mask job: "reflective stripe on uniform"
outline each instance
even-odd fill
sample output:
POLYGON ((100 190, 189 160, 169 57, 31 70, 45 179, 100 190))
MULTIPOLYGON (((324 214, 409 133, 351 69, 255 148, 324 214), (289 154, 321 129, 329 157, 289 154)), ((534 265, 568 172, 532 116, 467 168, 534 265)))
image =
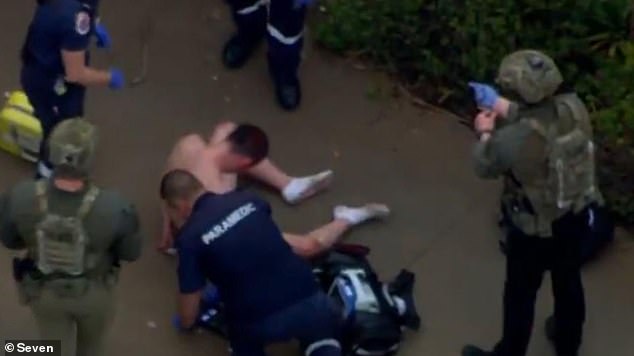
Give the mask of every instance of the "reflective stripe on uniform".
POLYGON ((336 348, 341 349, 341 345, 340 345, 339 341, 338 341, 334 339, 324 339, 311 344, 307 347, 305 352, 305 356, 310 356, 317 350, 324 347, 332 347, 336 348))
POLYGON ((241 9, 235 12, 240 15, 247 15, 255 12, 258 11, 261 6, 264 6, 268 4, 269 0, 258 0, 252 5, 241 9))
POLYGON ((292 45, 298 42, 302 39, 303 35, 303 29, 298 35, 290 37, 286 36, 285 36, 277 29, 270 24, 268 24, 267 29, 269 34, 274 38, 280 42, 285 45, 292 45))

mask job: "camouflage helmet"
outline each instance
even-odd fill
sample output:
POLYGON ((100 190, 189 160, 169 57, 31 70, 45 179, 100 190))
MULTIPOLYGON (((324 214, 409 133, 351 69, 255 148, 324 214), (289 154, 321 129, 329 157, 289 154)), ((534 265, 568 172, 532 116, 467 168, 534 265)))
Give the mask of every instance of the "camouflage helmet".
POLYGON ((540 51, 532 50, 519 50, 505 57, 500 64, 496 81, 503 91, 511 92, 519 96, 528 103, 536 103, 554 94, 563 82, 563 78, 553 59, 540 51))
POLYGON ((82 176, 88 175, 91 167, 97 141, 97 130, 95 126, 84 119, 77 118, 62 121, 53 130, 49 139, 49 159, 55 170, 63 169, 65 172, 82 176))

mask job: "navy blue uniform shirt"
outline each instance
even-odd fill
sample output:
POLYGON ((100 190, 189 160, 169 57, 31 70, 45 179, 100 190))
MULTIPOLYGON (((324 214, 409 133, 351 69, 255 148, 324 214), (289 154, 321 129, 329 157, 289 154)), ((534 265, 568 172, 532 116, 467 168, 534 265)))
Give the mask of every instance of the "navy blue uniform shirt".
POLYGON ((47 0, 38 5, 33 19, 29 28, 27 37, 22 50, 22 58, 25 69, 29 71, 34 72, 46 82, 54 81, 65 74, 61 51, 82 51, 88 49, 94 29, 94 22, 98 3, 94 0, 47 0))
POLYGON ((246 191, 236 191, 221 195, 208 193, 199 198, 195 204, 191 216, 176 238, 179 248, 179 264, 178 271, 180 291, 184 294, 194 293, 202 289, 208 281, 214 283, 218 288, 226 307, 229 321, 234 323, 255 321, 270 315, 313 295, 318 292, 318 286, 309 264, 293 252, 272 218, 269 204, 254 194, 246 191))

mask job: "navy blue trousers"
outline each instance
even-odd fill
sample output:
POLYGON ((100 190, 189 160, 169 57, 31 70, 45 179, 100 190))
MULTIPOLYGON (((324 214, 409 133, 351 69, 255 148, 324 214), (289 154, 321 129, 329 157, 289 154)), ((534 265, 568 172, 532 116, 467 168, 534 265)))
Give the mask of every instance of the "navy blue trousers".
POLYGON ((303 33, 306 10, 305 6, 295 7, 295 0, 227 0, 232 10, 234 21, 238 29, 238 34, 248 40, 255 41, 267 36, 269 45, 268 52, 269 65, 272 75, 280 79, 295 78, 301 61, 301 53, 303 46, 303 33))
POLYGON ((266 356, 264 349, 269 344, 294 340, 299 340, 306 356, 341 356, 342 352, 339 341, 341 325, 341 316, 337 314, 336 309, 329 297, 320 292, 313 296, 299 302, 264 319, 249 323, 241 323, 230 326, 229 335, 232 353, 233 356, 266 356))
POLYGON ((48 139, 52 131, 58 123, 66 119, 82 117, 84 113, 85 87, 78 85, 67 83, 65 85, 65 92, 59 93, 55 91, 55 80, 46 80, 47 76, 36 69, 24 67, 21 73, 21 82, 23 89, 35 111, 34 113, 40 122, 42 127, 43 135, 39 155, 38 173, 45 176, 44 172, 52 168, 48 158, 48 139))

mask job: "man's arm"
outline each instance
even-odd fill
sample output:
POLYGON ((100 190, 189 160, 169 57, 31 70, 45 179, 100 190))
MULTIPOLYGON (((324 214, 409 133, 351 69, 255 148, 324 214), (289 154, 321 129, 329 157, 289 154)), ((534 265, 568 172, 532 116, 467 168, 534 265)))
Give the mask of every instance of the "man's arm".
POLYGON ((183 294, 181 293, 179 297, 179 304, 180 328, 187 330, 192 328, 195 326, 199 313, 199 309, 201 300, 202 290, 193 293, 183 294))
POLYGON ((473 151, 474 167, 477 175, 486 179, 496 179, 510 170, 516 161, 526 143, 527 137, 531 132, 531 128, 525 123, 519 122, 507 126, 496 131, 488 137, 484 136, 475 146, 473 151))
POLYGON ((142 235, 140 229, 139 217, 134 206, 130 204, 126 204, 121 210, 120 214, 119 229, 114 248, 116 255, 119 260, 130 262, 137 260, 140 257, 142 248, 142 235))
POLYGON ((179 288, 180 292, 179 299, 179 304, 180 328, 185 329, 191 329, 195 324, 199 313, 199 309, 202 292, 207 282, 202 269, 199 256, 199 252, 196 248, 187 244, 187 239, 184 235, 176 237, 184 242, 178 251, 179 255, 178 274, 179 288))
POLYGON ((10 210, 10 195, 8 193, 0 195, 0 239, 5 247, 15 250, 20 250, 26 248, 25 243, 18 233, 17 229, 13 220, 12 213, 10 210))

